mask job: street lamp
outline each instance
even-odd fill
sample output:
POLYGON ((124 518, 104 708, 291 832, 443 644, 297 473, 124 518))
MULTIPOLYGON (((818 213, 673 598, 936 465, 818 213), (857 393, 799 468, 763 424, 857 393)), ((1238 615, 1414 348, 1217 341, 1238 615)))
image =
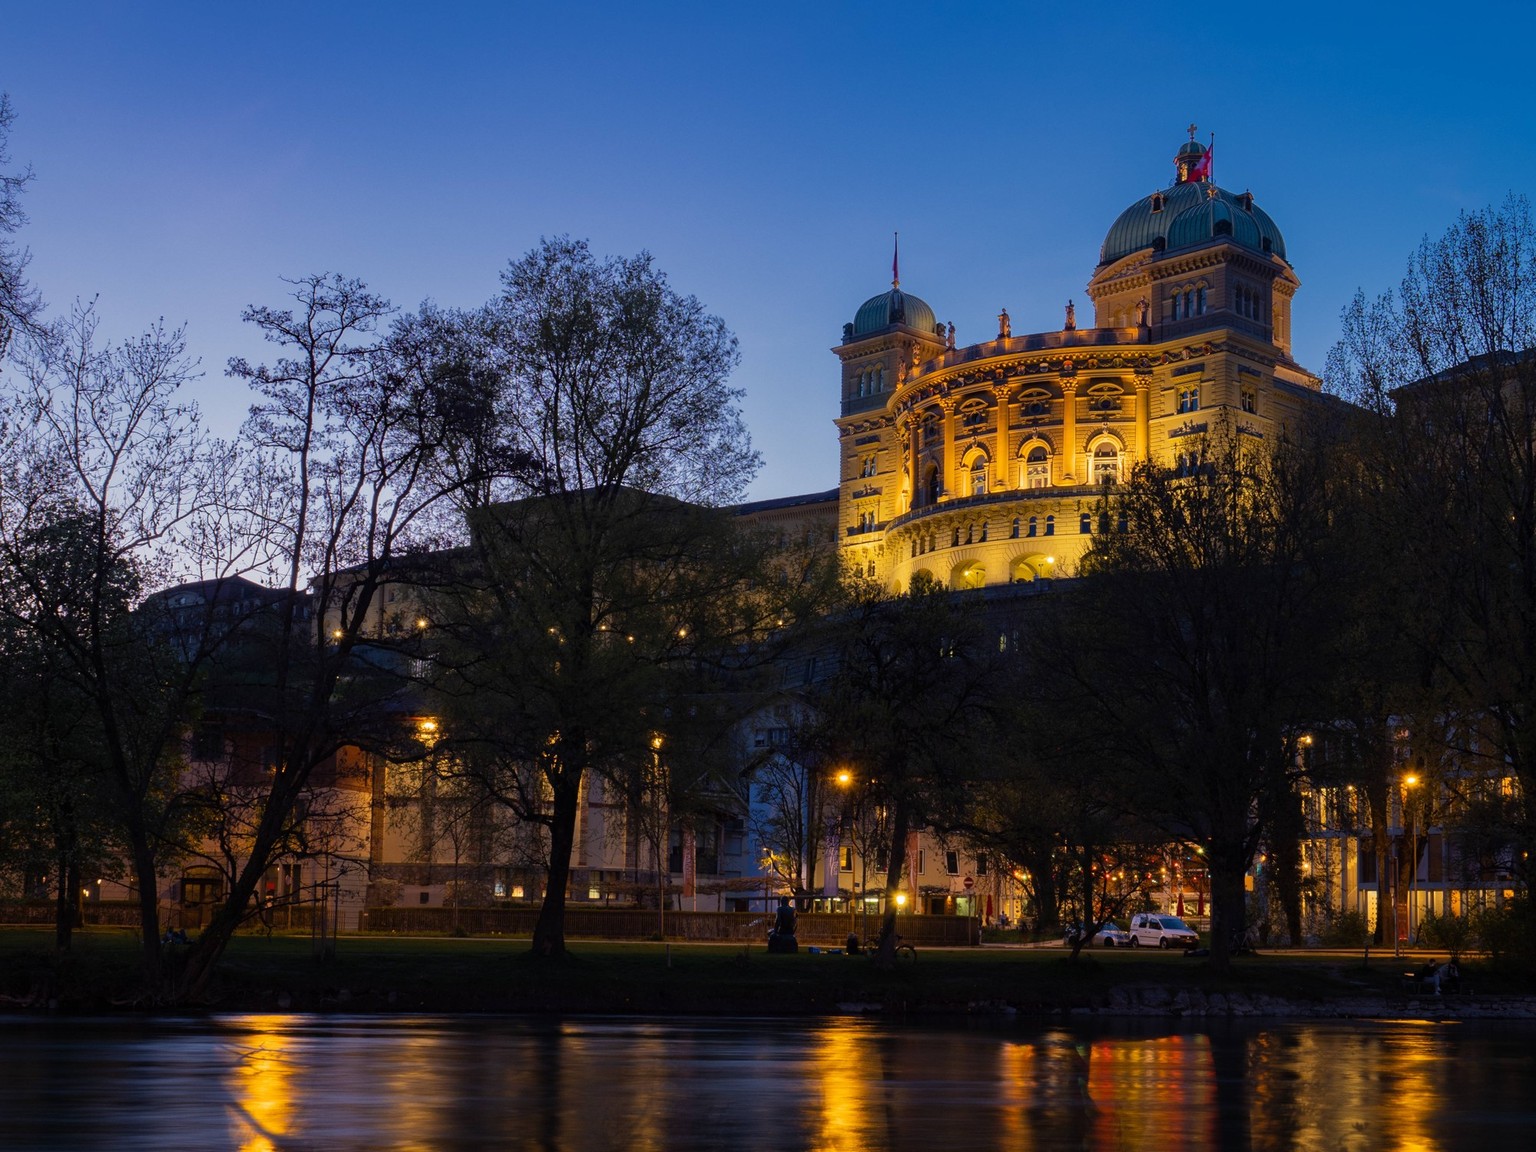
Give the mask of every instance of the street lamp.
MULTIPOLYGON (((843 813, 845 817, 850 814, 850 794, 854 781, 853 773, 848 768, 842 768, 835 774, 835 781, 843 793, 843 813)), ((841 836, 839 836, 837 861, 828 861, 828 868, 836 867, 840 873, 841 859, 841 836)), ((855 924, 855 904, 850 900, 850 934, 854 934, 855 924)), ((862 882, 858 887, 858 893, 862 896, 863 886, 862 882)), ((861 855, 861 869, 865 867, 862 852, 861 855)), ((855 840, 854 847, 858 848, 855 840)))
POLYGON ((1408 909, 1408 937, 1411 944, 1414 940, 1416 915, 1415 914, 1417 859, 1417 841, 1416 826, 1411 805, 1411 791, 1419 782, 1417 775, 1410 774, 1404 777, 1403 817, 1410 839, 1410 866, 1408 890, 1409 894, 1408 909))

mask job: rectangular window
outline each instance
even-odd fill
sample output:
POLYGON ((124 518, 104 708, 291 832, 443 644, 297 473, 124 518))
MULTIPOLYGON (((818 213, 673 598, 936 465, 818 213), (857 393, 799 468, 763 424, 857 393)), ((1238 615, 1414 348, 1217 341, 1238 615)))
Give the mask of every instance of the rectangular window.
POLYGON ((945 856, 945 864, 946 870, 949 875, 954 876, 959 874, 959 868, 958 853, 954 851, 946 851, 945 856))
POLYGON ((914 875, 926 874, 925 861, 925 849, 919 848, 917 852, 913 870, 914 875))
POLYGON ((839 850, 839 872, 850 873, 853 871, 853 850, 851 846, 841 846, 839 850))
POLYGON ((1241 394, 1241 405, 1244 412, 1252 414, 1256 413, 1257 408, 1256 391, 1250 388, 1243 388, 1241 394))

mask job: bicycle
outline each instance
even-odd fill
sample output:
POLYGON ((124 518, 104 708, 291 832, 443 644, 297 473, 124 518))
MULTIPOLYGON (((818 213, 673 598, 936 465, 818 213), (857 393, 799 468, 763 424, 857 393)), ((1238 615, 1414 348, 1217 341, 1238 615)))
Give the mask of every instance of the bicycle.
MULTIPOLYGON (((897 935, 894 954, 897 962, 915 962, 916 956, 916 948, 911 944, 905 942, 903 937, 897 935)), ((862 951, 872 959, 877 954, 879 946, 879 939, 865 940, 861 946, 862 951)))

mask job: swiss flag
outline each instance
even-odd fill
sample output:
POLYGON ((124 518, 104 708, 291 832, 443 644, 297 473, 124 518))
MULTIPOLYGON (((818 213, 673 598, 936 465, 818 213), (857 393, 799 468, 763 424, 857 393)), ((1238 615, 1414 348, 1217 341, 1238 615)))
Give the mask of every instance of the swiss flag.
POLYGON ((1192 181, 1208 180, 1211 176, 1214 148, 1214 144, 1190 167, 1188 179, 1192 181))

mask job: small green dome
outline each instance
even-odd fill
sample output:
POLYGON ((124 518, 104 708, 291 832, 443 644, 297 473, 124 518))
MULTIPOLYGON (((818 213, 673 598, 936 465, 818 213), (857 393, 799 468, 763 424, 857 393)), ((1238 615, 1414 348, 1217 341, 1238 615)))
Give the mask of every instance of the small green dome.
POLYGON ((935 316, 930 306, 922 299, 893 287, 890 291, 868 299, 858 310, 852 325, 852 335, 856 337, 876 333, 896 323, 930 334, 936 331, 937 325, 935 316))

